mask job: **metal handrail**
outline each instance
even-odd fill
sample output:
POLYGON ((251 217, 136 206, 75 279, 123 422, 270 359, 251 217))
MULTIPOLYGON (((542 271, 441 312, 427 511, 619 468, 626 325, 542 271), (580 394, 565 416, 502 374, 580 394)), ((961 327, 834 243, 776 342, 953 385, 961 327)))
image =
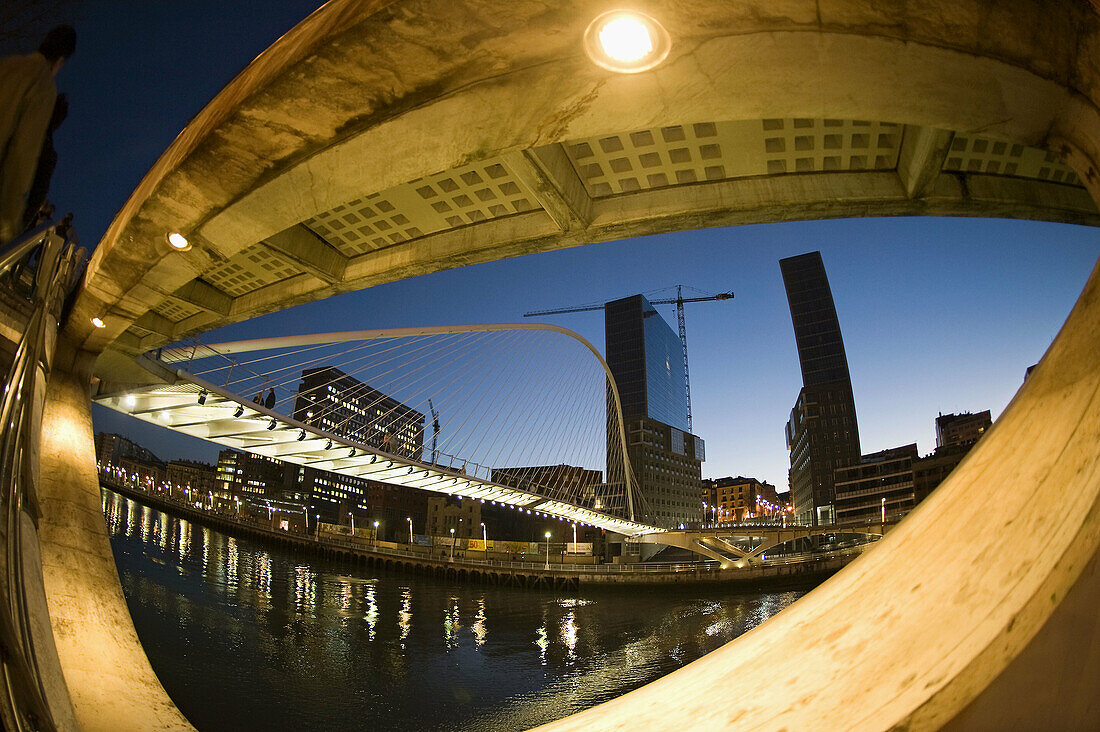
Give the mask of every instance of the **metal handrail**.
POLYGON ((0 722, 14 730, 55 730, 35 649, 23 561, 24 516, 37 526, 38 508, 33 461, 38 458, 39 419, 63 303, 72 284, 72 274, 84 250, 77 250, 68 217, 61 225, 47 225, 15 241, 0 252, 0 273, 5 272, 41 247, 28 297, 33 307, 11 363, 0 399, 0 501, 3 505, 2 529, 5 537, 0 556, 3 566, 0 576, 0 642, 4 652, 0 665, 3 687, 0 697, 0 722))

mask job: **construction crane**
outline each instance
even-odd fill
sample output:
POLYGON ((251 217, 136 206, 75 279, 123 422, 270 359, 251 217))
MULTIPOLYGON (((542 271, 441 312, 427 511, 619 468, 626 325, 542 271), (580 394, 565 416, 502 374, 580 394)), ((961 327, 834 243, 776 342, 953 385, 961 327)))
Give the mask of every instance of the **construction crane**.
MULTIPOLYGON (((649 300, 651 305, 670 304, 675 304, 677 308, 677 316, 679 335, 682 344, 685 379, 685 384, 688 430, 692 431, 692 416, 690 392, 690 383, 688 373, 688 358, 684 304, 687 303, 734 299, 734 292, 721 293, 710 296, 687 298, 682 297, 682 285, 677 285, 677 294, 676 298, 649 300)), ((605 309, 605 304, 560 308, 525 313, 523 317, 529 317, 578 312, 601 310, 605 309)))
POLYGON ((432 401, 429 397, 428 403, 433 421, 433 433, 431 449, 431 463, 436 465, 437 455, 437 446, 438 436, 440 429, 438 415, 432 403, 432 401))

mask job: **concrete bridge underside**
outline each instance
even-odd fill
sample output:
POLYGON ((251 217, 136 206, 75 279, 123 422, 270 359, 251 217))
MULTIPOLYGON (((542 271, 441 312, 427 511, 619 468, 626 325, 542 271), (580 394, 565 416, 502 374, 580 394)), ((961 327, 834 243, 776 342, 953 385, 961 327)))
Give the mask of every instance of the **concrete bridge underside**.
MULTIPOLYGON (((186 728, 150 669, 126 613, 99 508, 88 400, 90 380, 129 381, 135 354, 196 332, 351 289, 491 259, 662 231, 810 218, 922 214, 1004 216, 1096 224, 1100 187, 1100 16, 1084 1, 990 0, 888 4, 848 0, 644 2, 674 39, 669 58, 653 72, 618 76, 592 65, 580 49, 592 4, 434 0, 332 0, 263 54, 190 124, 147 175, 99 245, 61 341, 47 393, 39 486, 41 564, 59 671, 47 683, 63 724, 88 729, 186 728), (164 242, 169 231, 183 232, 194 246, 175 253, 164 242)), ((1086 727, 1097 720, 1100 493, 1100 275, 1095 270, 1066 324, 1037 369, 984 441, 937 491, 871 551, 776 618, 697 662, 631 694, 551 725, 556 729, 698 726, 752 728, 1086 727), (1063 507, 1056 514, 1032 511, 1036 501, 1063 507)))

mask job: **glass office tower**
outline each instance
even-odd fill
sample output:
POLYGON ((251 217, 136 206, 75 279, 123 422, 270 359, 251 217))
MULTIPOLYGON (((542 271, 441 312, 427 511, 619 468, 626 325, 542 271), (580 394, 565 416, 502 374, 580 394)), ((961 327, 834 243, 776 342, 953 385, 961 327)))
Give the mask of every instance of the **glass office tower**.
MULTIPOLYGON (((606 359, 619 390, 627 436, 627 454, 637 480, 639 497, 634 519, 666 528, 675 528, 702 519, 699 493, 705 449, 703 440, 688 432, 686 379, 680 338, 641 294, 605 303, 606 359)), ((608 483, 615 483, 621 474, 616 467, 608 465, 608 483)))

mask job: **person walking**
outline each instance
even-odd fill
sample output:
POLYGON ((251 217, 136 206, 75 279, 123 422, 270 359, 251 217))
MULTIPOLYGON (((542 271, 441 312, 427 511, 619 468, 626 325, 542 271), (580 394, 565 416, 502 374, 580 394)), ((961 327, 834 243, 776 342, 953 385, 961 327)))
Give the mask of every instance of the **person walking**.
POLYGON ((47 129, 31 185, 27 193, 23 224, 23 231, 28 232, 39 224, 51 219, 54 206, 47 201, 51 180, 59 157, 53 143, 53 135, 66 118, 68 113, 68 101, 65 93, 57 94, 56 102, 47 129))
POLYGON ((22 233, 28 193, 32 184, 48 126, 55 109, 57 94, 54 78, 75 50, 76 34, 71 26, 61 25, 48 32, 35 53, 22 56, 10 56, 0 59, 0 243, 6 243, 22 233))

